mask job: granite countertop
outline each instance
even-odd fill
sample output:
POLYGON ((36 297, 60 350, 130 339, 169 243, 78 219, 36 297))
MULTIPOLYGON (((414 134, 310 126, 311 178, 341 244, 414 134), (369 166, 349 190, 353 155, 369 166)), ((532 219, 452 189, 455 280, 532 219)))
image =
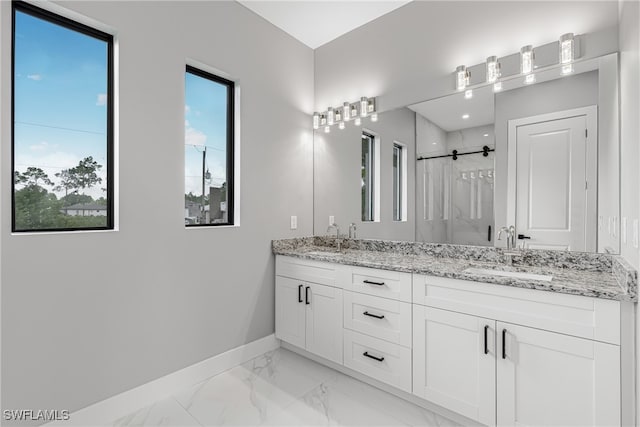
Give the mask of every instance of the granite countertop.
POLYGON ((582 254, 570 253, 564 256, 553 251, 524 251, 522 256, 514 258, 514 263, 510 266, 505 265, 503 251, 495 248, 483 248, 454 245, 434 245, 419 243, 372 241, 345 241, 345 248, 338 252, 329 238, 305 238, 273 241, 273 252, 277 254, 312 260, 450 278, 599 298, 624 301, 637 301, 637 273, 621 257, 599 254, 582 254), (551 281, 517 278, 474 273, 465 271, 470 268, 489 269, 501 271, 518 272, 554 276, 551 281))

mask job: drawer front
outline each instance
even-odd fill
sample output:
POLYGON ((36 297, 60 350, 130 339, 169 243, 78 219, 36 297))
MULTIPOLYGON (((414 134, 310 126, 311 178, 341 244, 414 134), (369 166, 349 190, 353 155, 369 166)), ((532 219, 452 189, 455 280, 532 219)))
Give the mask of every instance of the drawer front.
POLYGON ((414 275, 413 301, 417 304, 450 310, 565 334, 620 345, 620 303, 616 301, 506 286, 423 275, 414 275))
POLYGON ((344 290, 344 327, 348 329, 406 347, 411 347, 412 337, 411 333, 412 329, 411 304, 404 302, 363 294, 356 293, 344 290))
POLYGON ((411 302, 412 293, 411 289, 412 283, 412 274, 408 273, 391 271, 360 267, 348 267, 343 269, 339 272, 339 276, 344 288, 356 292, 407 302, 411 302))
POLYGON ((276 257, 276 275, 303 281, 338 287, 336 278, 337 274, 336 272, 341 266, 337 264, 316 261, 278 255, 276 257))
POLYGON ((411 394, 411 370, 412 362, 410 349, 362 334, 344 329, 344 365, 349 368, 407 392, 411 394))

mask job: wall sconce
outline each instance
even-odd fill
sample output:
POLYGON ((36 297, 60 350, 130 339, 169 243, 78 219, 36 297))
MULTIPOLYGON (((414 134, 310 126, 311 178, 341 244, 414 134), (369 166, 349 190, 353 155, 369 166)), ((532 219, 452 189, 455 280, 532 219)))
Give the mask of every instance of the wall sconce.
POLYGON ((525 75, 529 74, 533 71, 534 65, 534 57, 533 48, 531 44, 526 46, 522 47, 520 52, 521 54, 521 74, 525 75))
POLYGON ((470 77, 470 71, 463 65, 461 65, 456 68, 456 90, 461 91, 465 89, 469 85, 470 77))
POLYGON ((501 67, 496 56, 489 56, 486 61, 486 83, 495 83, 501 75, 501 67))
POLYGON ((355 126, 360 126, 362 122, 360 118, 370 117, 372 122, 378 121, 376 98, 361 97, 359 101, 351 103, 346 101, 339 107, 330 107, 323 113, 314 112, 313 117, 313 129, 316 130, 323 126, 325 133, 329 133, 331 126, 337 124, 340 130, 345 129, 347 122, 353 119, 355 126))
POLYGON ((561 36, 559 40, 559 60, 562 65, 561 72, 564 75, 573 73, 573 63, 575 56, 575 44, 574 37, 573 33, 566 33, 561 36))

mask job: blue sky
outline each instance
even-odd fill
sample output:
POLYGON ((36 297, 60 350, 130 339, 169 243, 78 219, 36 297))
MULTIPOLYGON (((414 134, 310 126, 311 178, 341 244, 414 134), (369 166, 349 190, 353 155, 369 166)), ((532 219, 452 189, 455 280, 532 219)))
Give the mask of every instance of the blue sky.
POLYGON ((202 194, 202 153, 206 145, 207 150, 205 168, 211 172, 211 180, 207 181, 207 185, 219 187, 226 179, 226 120, 227 86, 186 72, 185 82, 185 193, 202 194))
POLYGON ((100 187, 106 187, 106 136, 107 46, 104 42, 21 12, 16 12, 15 80, 15 170, 23 171, 30 166, 39 167, 49 174, 50 179, 56 181, 55 172, 75 166, 83 157, 91 156, 103 166, 101 173, 103 185, 84 191, 94 197, 106 196, 100 187))

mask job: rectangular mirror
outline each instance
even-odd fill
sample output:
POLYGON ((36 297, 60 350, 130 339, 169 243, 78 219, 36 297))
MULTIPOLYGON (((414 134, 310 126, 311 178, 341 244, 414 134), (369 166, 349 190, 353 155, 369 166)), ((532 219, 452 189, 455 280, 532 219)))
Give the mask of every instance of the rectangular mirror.
POLYGON ((366 238, 489 246, 504 246, 504 241, 496 241, 497 229, 512 225, 516 226, 519 248, 619 253, 619 162, 617 53, 603 57, 575 62, 571 74, 563 74, 561 67, 549 67, 536 71, 534 82, 525 82, 523 75, 503 79, 501 90, 495 91, 493 85, 479 85, 467 90, 378 114, 378 120, 363 119, 360 127, 350 123, 342 130, 334 125, 327 134, 322 127, 314 133, 314 234, 325 235, 331 218, 346 232, 350 223, 356 224, 357 238, 366 238))

